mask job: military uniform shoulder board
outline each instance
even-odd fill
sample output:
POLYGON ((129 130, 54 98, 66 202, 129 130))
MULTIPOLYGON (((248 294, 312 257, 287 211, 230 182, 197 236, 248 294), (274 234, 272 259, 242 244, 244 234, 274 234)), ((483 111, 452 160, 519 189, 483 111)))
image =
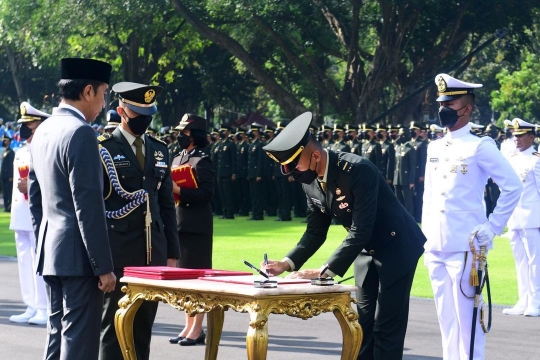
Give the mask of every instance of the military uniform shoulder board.
POLYGON ((97 139, 99 143, 100 141, 100 143, 113 137, 112 136, 112 135, 108 133, 104 133, 104 134, 98 136, 97 139))
POLYGON ((146 138, 162 144, 166 146, 166 148, 168 144, 165 142, 157 138, 151 136, 147 136, 146 138))
POLYGON ((352 163, 345 161, 343 162, 339 161, 338 163, 338 167, 343 171, 346 173, 350 173, 352 171, 353 165, 352 163))
POLYGON ((533 155, 539 157, 540 157, 540 153, 538 152, 533 152, 533 155))

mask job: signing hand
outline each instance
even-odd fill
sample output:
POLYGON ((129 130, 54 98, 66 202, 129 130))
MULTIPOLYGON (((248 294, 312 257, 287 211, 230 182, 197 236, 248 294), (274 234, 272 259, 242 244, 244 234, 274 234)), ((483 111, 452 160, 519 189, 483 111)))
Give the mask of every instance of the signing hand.
POLYGON ((105 274, 99 276, 98 288, 102 291, 106 293, 112 292, 115 288, 116 284, 116 277, 115 275, 112 271, 111 273, 105 274))
POLYGON ((272 275, 276 276, 281 274, 286 271, 290 271, 290 266, 288 262, 284 261, 281 261, 269 260, 267 266, 263 260, 260 265, 262 271, 265 271, 271 275, 272 275))
POLYGON ((293 272, 287 276, 285 277, 288 278, 294 278, 311 279, 315 279, 319 277, 320 271, 321 270, 315 269, 304 269, 306 270, 297 271, 293 272))

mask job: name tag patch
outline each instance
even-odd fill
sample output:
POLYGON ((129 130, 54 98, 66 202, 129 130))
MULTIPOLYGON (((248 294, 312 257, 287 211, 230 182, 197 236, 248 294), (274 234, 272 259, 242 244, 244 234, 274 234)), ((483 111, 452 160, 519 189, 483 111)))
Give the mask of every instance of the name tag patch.
POLYGON ((118 168, 119 167, 128 167, 130 166, 130 162, 128 161, 122 161, 120 162, 114 162, 114 166, 118 168))
POLYGON ((437 158, 430 158, 430 162, 433 163, 438 163, 439 161, 439 159, 437 158))

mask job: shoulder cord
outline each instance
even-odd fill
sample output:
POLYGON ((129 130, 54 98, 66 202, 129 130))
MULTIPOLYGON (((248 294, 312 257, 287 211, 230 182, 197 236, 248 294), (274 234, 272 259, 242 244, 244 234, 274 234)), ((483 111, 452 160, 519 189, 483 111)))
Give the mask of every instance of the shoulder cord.
POLYGON ((106 217, 110 219, 120 219, 125 217, 146 201, 147 209, 145 219, 146 242, 147 260, 148 265, 151 261, 151 229, 150 229, 152 221, 147 191, 143 189, 138 190, 134 192, 129 192, 124 189, 119 182, 117 172, 110 155, 107 149, 101 145, 99 145, 99 152, 101 156, 101 160, 105 168, 110 179, 111 184, 115 191, 122 199, 131 200, 129 203, 120 209, 115 211, 106 211, 106 217))

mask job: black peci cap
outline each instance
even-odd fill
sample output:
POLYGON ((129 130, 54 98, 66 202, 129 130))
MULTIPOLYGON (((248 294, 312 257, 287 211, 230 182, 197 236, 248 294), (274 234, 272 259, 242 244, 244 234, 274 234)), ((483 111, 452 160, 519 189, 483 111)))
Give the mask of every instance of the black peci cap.
POLYGON ((118 94, 120 100, 128 106, 132 110, 138 114, 145 115, 153 115, 157 112, 157 108, 155 104, 156 96, 164 89, 160 86, 155 86, 129 82, 122 82, 115 84, 112 88, 113 91, 118 94))
POLYGON ((281 165, 281 170, 283 174, 288 174, 295 168, 301 153, 309 141, 311 136, 311 132, 309 128, 312 120, 312 112, 306 112, 297 117, 288 125, 267 145, 263 147, 269 157, 281 165))
POLYGON ((112 67, 110 64, 99 60, 79 58, 65 58, 61 60, 61 79, 68 79, 72 80, 79 79, 84 79, 98 81, 109 84, 112 67))

